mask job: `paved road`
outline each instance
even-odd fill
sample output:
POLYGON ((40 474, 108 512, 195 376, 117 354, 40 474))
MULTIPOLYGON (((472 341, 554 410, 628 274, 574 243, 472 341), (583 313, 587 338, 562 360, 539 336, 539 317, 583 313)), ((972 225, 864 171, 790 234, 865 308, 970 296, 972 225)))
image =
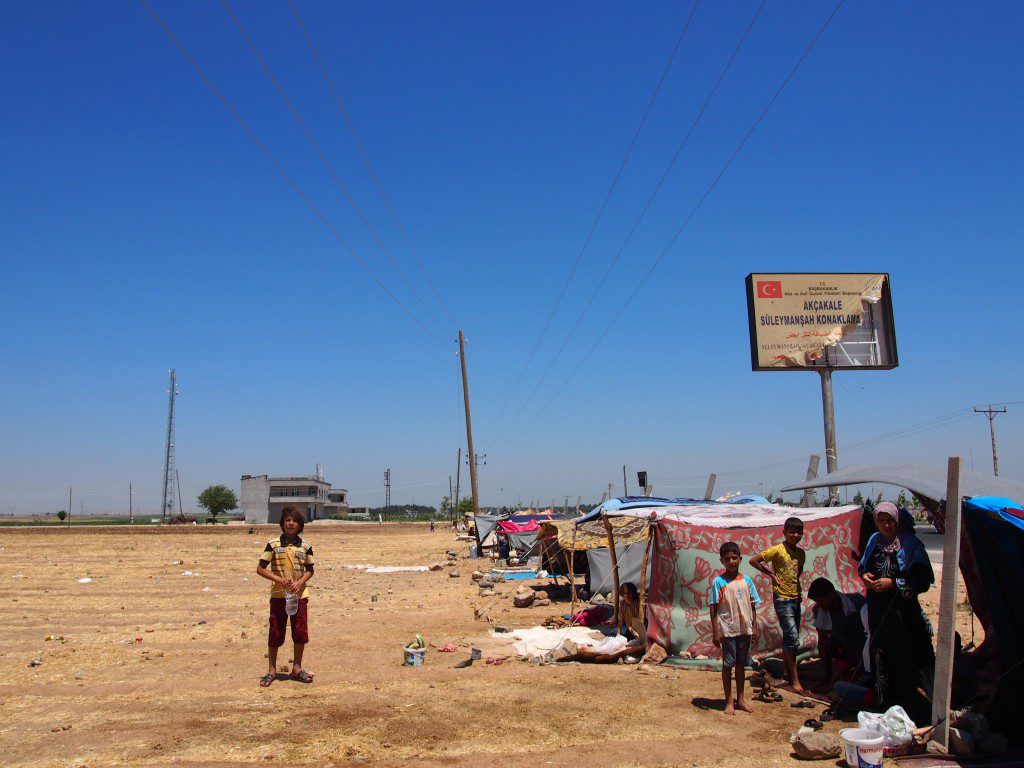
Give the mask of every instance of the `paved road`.
POLYGON ((916 532, 918 536, 924 544, 930 558, 934 569, 938 569, 942 566, 943 544, 943 535, 936 533, 934 526, 925 524, 916 526, 916 532))

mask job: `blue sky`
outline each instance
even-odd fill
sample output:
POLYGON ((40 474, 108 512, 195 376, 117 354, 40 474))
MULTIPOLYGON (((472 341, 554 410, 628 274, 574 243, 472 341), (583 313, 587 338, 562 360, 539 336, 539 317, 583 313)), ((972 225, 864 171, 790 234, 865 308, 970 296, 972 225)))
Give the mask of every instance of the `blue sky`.
MULTIPOLYGON (((802 477, 807 455, 822 448, 818 377, 750 372, 743 277, 750 271, 890 271, 901 365, 895 371, 836 374, 840 465, 901 460, 940 463, 954 453, 990 470, 987 421, 968 410, 975 403, 1024 401, 1019 339, 1024 191, 1019 3, 846 3, 649 282, 572 378, 568 378, 700 198, 832 10, 831 2, 767 3, 661 192, 534 399, 521 407, 596 287, 759 4, 754 2, 701 3, 564 301, 500 424, 492 428, 584 240, 692 6, 663 3, 303 3, 299 11, 427 271, 467 338, 483 503, 569 496, 596 499, 607 483, 621 484, 621 465, 650 471, 657 493, 695 494, 709 470, 723 474, 719 490, 766 490, 802 477), (844 453, 841 447, 914 424, 939 426, 844 453)), ((8 4, 0 28, 6 119, 2 122, 4 395, 0 400, 0 512, 49 512, 66 504, 66 487, 76 485, 88 513, 123 509, 130 480, 143 510, 158 509, 168 367, 179 373, 177 456, 187 505, 207 483, 237 484, 242 473, 305 474, 317 463, 358 502, 381 503, 383 469, 393 468, 395 502, 438 503, 464 438, 453 332, 387 211, 285 2, 238 3, 235 11, 331 163, 409 280, 446 327, 435 326, 343 198, 220 3, 153 1, 156 12, 276 158, 383 283, 445 343, 426 334, 359 268, 227 112, 138 2, 8 4)), ((1024 479, 1023 402, 997 419, 1001 474, 1024 479)))

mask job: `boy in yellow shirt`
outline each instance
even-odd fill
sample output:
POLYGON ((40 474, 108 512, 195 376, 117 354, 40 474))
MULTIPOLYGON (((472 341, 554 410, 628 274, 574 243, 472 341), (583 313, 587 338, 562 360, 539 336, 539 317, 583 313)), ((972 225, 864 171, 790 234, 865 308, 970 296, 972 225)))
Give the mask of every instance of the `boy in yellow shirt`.
POLYGON ((750 564, 770 578, 773 589, 774 606, 782 633, 782 649, 787 675, 793 691, 799 695, 806 695, 806 691, 801 684, 798 677, 796 657, 798 652, 801 609, 800 577, 804 568, 806 552, 797 546, 803 535, 804 527, 800 518, 790 517, 784 523, 784 541, 756 555, 750 560, 750 564), (770 564, 771 570, 765 565, 770 564))
POLYGON ((308 641, 308 589, 305 585, 314 573, 313 548, 309 542, 299 538, 304 526, 304 515, 299 507, 290 504, 281 511, 280 525, 283 535, 267 544, 257 567, 257 574, 272 582, 271 592, 268 649, 269 670, 260 680, 260 687, 269 687, 277 677, 277 657, 279 647, 284 644, 287 625, 290 621, 294 650, 292 667, 289 678, 307 684, 312 682, 314 676, 302 668, 303 650, 308 641), (294 615, 288 616, 286 604, 288 596, 298 600, 294 615))

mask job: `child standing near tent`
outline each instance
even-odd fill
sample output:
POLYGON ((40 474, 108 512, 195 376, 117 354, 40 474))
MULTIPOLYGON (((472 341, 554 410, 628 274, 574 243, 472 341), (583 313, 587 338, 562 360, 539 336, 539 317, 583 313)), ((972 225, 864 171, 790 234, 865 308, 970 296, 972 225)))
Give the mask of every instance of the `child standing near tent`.
POLYGON ((756 607, 761 602, 751 578, 739 573, 739 566, 742 559, 738 544, 726 541, 720 548, 720 557, 725 571, 713 580, 710 598, 710 613, 714 646, 722 648, 722 679, 725 698, 725 714, 735 715, 735 707, 748 713, 754 710, 744 700, 745 668, 748 660, 751 641, 757 639, 756 607), (736 698, 734 705, 732 694, 732 679, 735 674, 736 698))
POLYGON ((769 577, 773 586, 774 607, 782 634, 782 650, 787 676, 793 692, 803 696, 807 693, 799 681, 796 659, 799 645, 799 630, 801 618, 801 602, 800 579, 804 568, 806 552, 797 545, 803 537, 804 528, 803 521, 795 517, 789 517, 784 521, 783 542, 759 553, 751 559, 751 565, 769 577), (772 566, 770 570, 766 567, 766 563, 772 566))

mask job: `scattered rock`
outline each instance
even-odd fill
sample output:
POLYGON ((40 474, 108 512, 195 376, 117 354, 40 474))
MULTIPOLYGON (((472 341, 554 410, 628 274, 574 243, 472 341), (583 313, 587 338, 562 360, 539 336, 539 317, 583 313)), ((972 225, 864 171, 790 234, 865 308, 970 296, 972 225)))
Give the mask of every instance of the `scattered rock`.
POLYGON ((536 607, 542 607, 549 606, 551 603, 550 599, 546 598, 536 599, 533 604, 536 607))
POLYGON ((78 583, 91 583, 92 579, 88 577, 85 577, 78 579, 78 583))
POLYGON ((478 591, 479 596, 483 597, 487 597, 494 596, 496 594, 494 590, 490 588, 483 588, 478 591))
POLYGON ((52 732, 58 732, 60 731, 60 727, 58 726, 54 726, 49 730, 52 732))
POLYGON ((452 578, 459 578, 460 576, 460 572, 456 569, 452 569, 449 573, 449 577, 452 578))
POLYGON ((435 563, 428 567, 430 571, 439 571, 443 569, 444 565, 440 563, 435 563))
POLYGON ((61 732, 62 731, 67 731, 71 729, 72 728, 72 724, 68 723, 62 723, 60 727, 61 732))
POLYGON ((946 755, 947 753, 946 749, 936 741, 932 740, 927 743, 926 748, 926 752, 929 754, 942 755, 946 755))
POLYGON ((471 578, 475 581, 479 581, 484 578, 483 572, 477 570, 472 573, 471 578))
POLYGON ((981 752, 991 754, 1001 754, 1006 752, 1008 748, 1008 740, 1006 736, 998 733, 991 732, 977 745, 981 752))
POLYGON ((496 625, 493 630, 498 633, 508 633, 512 631, 512 629, 505 625, 496 625))
POLYGON ((495 582, 489 577, 484 577, 478 580, 478 585, 482 588, 491 588, 495 586, 495 582))
POLYGON ((949 750, 956 756, 960 758, 969 759, 973 758, 976 750, 976 745, 974 737, 964 728, 949 728, 949 750))
POLYGON ((41 657, 36 657, 29 662, 28 667, 37 667, 43 664, 43 660, 41 657))
POLYGON ((542 590, 535 590, 535 593, 537 600, 547 600, 549 597, 547 592, 542 590))
POLYGON ((77 680, 83 680, 84 676, 82 672, 81 671, 74 673, 74 679, 77 680))
POLYGON ((536 593, 533 589, 525 587, 521 587, 513 593, 513 603, 516 608, 526 608, 532 606, 536 598, 536 593))
POLYGON ((663 647, 655 643, 651 645, 651 646, 641 659, 641 664, 650 665, 659 664, 667 658, 667 653, 663 647))
POLYGON ((794 734, 791 739, 794 751, 799 758, 807 760, 818 760, 833 759, 839 757, 842 752, 842 745, 839 737, 836 733, 820 732, 794 734))

